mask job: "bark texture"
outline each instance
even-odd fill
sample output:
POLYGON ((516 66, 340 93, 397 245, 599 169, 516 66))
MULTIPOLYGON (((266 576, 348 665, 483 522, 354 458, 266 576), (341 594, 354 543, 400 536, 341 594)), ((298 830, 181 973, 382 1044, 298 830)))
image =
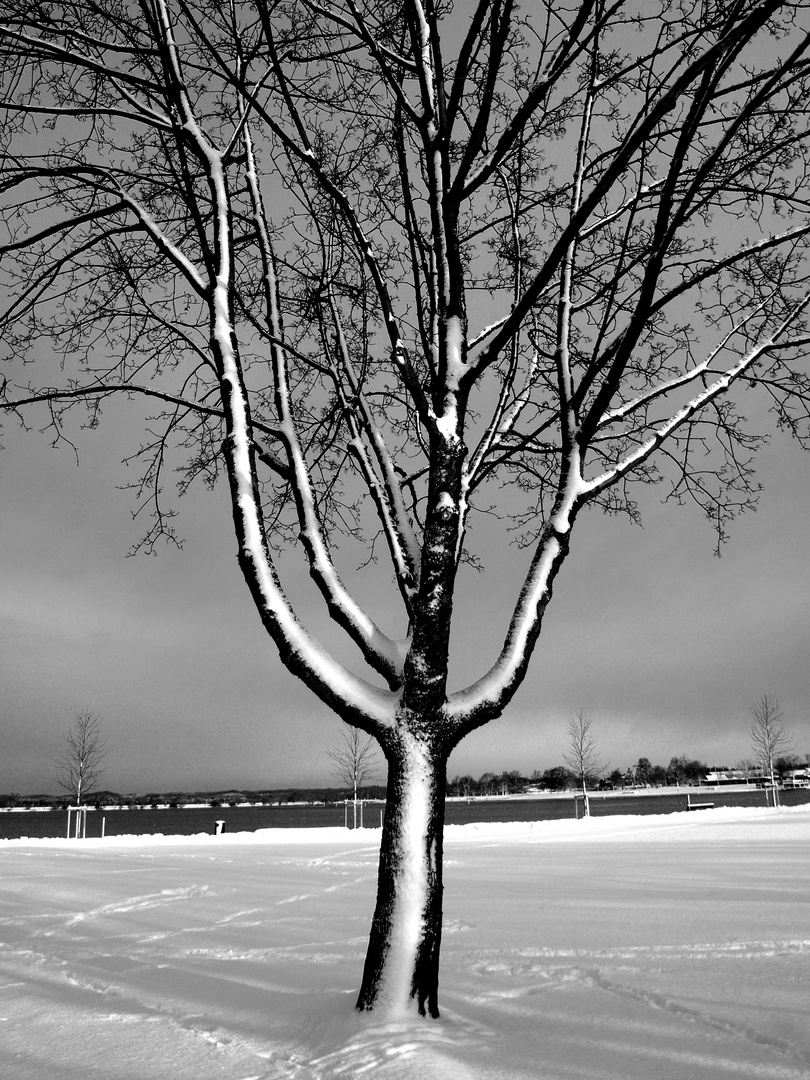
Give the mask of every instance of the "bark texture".
POLYGON ((377 896, 357 1009, 368 1010, 381 1006, 393 1013, 407 1012, 414 1005, 420 1014, 438 1018, 438 976, 442 921, 442 852, 445 809, 446 754, 417 737, 405 733, 388 752, 389 766, 386 808, 380 854, 377 896))

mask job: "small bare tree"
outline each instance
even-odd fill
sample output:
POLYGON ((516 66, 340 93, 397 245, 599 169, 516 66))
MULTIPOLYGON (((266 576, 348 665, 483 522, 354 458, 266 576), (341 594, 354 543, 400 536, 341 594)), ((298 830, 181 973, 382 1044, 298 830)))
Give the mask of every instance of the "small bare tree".
POLYGON ((751 776, 755 771, 755 762, 749 758, 741 758, 734 766, 735 770, 741 771, 747 784, 751 776))
POLYGON ((592 729, 592 717, 580 709, 569 720, 566 727, 567 739, 567 746, 563 756, 566 764, 577 778, 582 792, 585 818, 590 816, 588 789, 588 780, 598 775, 605 767, 596 750, 596 744, 592 729))
POLYGON ((358 788, 379 776, 379 763, 373 738, 362 734, 357 728, 343 726, 341 745, 336 748, 327 750, 328 755, 332 761, 332 773, 353 790, 354 829, 357 825, 358 788))
POLYGON ((779 805, 779 795, 775 777, 774 760, 778 755, 792 748, 792 741, 782 722, 782 712, 779 707, 778 701, 769 694, 765 694, 750 709, 752 717, 751 730, 752 747, 755 758, 763 773, 769 780, 773 796, 774 807, 779 805))
POLYGON ((56 760, 55 778, 60 787, 68 793, 72 802, 78 807, 98 782, 104 771, 102 764, 107 752, 106 745, 101 732, 102 722, 100 714, 92 712, 88 707, 77 712, 73 723, 65 736, 66 748, 64 754, 56 760))

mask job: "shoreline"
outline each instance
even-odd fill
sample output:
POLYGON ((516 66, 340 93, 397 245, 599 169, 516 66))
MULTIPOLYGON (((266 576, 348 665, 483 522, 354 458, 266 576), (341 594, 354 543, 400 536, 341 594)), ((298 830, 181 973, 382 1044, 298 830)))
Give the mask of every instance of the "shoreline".
MULTIPOLYGON (((184 810, 197 809, 240 809, 268 807, 335 806, 352 803, 352 799, 339 798, 334 800, 305 800, 246 802, 216 804, 211 802, 190 802, 127 804, 117 803, 85 804, 87 812, 184 810)), ((588 791, 589 800, 636 797, 650 797, 695 794, 709 794, 765 791, 764 786, 755 784, 736 783, 718 785, 698 784, 588 791)), ((523 802, 581 798, 583 793, 578 788, 562 791, 536 791, 521 793, 462 796, 446 795, 446 803, 475 804, 497 802, 523 802)), ((0 813, 33 813, 66 812, 62 805, 38 805, 0 807, 0 813)), ((357 799, 366 805, 385 805, 385 799, 376 798, 357 799)), ((801 790, 801 787, 777 785, 779 791, 801 790)))
MULTIPOLYGON (((716 840, 718 832, 736 825, 774 823, 779 820, 786 831, 805 835, 810 827, 810 804, 790 807, 716 807, 696 815, 685 810, 659 814, 623 815, 619 817, 564 818, 521 821, 472 822, 445 826, 445 840, 449 843, 479 843, 488 845, 497 840, 510 843, 523 843, 633 839, 635 834, 679 831, 689 837, 704 835, 716 840)), ((201 832, 187 834, 159 833, 130 833, 99 837, 25 837, 0 839, 0 852, 8 852, 29 846, 36 849, 52 847, 66 848, 76 852, 92 850, 123 850, 154 845, 158 847, 240 846, 271 845, 276 846, 327 845, 378 845, 381 835, 379 828, 369 827, 346 830, 341 826, 282 828, 274 827, 220 834, 201 832)))

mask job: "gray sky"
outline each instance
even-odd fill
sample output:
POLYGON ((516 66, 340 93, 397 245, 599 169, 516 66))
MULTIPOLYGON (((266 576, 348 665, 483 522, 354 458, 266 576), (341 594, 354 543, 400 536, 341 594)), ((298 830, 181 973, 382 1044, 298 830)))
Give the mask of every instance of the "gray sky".
MULTIPOLYGON (((82 433, 80 468, 68 448, 50 449, 46 438, 5 421, 0 476, 0 791, 54 791, 53 764, 75 712, 87 706, 103 715, 109 751, 105 785, 121 791, 276 786, 330 781, 328 749, 340 739, 340 722, 280 665, 239 574, 224 485, 212 493, 195 490, 179 504, 185 551, 164 549, 158 557, 124 558, 146 526, 131 517, 133 494, 116 488, 130 478, 119 462, 138 445, 137 405, 108 406, 101 431, 82 433)), ((810 530, 810 459, 781 435, 759 458, 759 475, 765 486, 759 513, 736 522, 721 560, 714 557, 712 533, 696 509, 661 505, 655 488, 646 493, 644 529, 590 512, 577 521, 569 558, 558 580, 528 679, 502 718, 471 736, 452 756, 449 773, 542 769, 561 762, 566 721, 578 707, 591 713, 604 759, 623 769, 643 755, 661 764, 682 753, 729 766, 750 752, 748 707, 766 691, 779 698, 798 753, 810 753, 810 574, 807 557, 810 530)), ((453 690, 481 674, 496 656, 529 555, 512 548, 495 550, 484 530, 479 532, 488 572, 463 571, 456 611, 453 690)), ((364 597, 389 633, 405 629, 386 620, 386 596, 394 598, 384 569, 364 583, 364 597)), ((318 634, 324 624, 324 607, 298 570, 290 592, 300 596, 303 619, 318 634)))
MULTIPOLYGON (((193 492, 178 504, 185 551, 163 550, 158 557, 124 558, 143 530, 132 518, 133 494, 116 488, 131 478, 120 462, 136 439, 134 416, 124 403, 108 410, 100 431, 82 433, 80 467, 67 449, 50 450, 47 439, 7 420, 0 459, 0 658, 0 791, 55 791, 53 763, 75 712, 85 706, 102 713, 109 749, 104 785, 123 792, 332 783, 326 750, 340 739, 339 721, 283 668, 261 626, 237 567, 225 488, 193 492)), ((798 753, 810 752, 810 574, 807 557, 810 528, 810 459, 781 435, 759 457, 758 475, 765 485, 759 512, 737 521, 720 560, 712 554, 713 536, 697 510, 661 505, 655 488, 648 493, 644 529, 591 512, 576 523, 571 554, 558 582, 528 680, 503 717, 467 739, 451 758, 449 773, 543 769, 561 762, 566 719, 579 707, 591 713, 603 756, 622 769, 644 755, 662 764, 678 753, 729 766, 750 752, 748 706, 767 691, 779 698, 798 753)), ((486 574, 464 571, 457 615, 454 688, 480 674, 497 653, 528 554, 509 548, 489 555, 486 574)), ((325 625, 321 601, 301 588, 303 616, 316 633, 325 625)), ((387 595, 384 569, 367 586, 367 596, 387 595)))

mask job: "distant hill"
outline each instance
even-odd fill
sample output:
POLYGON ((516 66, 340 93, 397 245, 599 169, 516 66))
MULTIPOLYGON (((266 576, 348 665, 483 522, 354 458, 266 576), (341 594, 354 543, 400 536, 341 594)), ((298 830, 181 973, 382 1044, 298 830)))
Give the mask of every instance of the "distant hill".
MULTIPOLYGON (((177 805, 191 803, 205 803, 211 805, 236 805, 242 803, 336 803, 352 797, 352 791, 339 788, 284 788, 280 789, 229 789, 218 791, 182 791, 131 793, 124 794, 108 790, 92 791, 85 801, 88 805, 125 806, 177 805)), ((66 795, 0 793, 0 808, 51 807, 57 809, 68 806, 66 795)), ((385 789, 384 785, 370 785, 359 792, 359 797, 367 799, 385 799, 385 789)))

